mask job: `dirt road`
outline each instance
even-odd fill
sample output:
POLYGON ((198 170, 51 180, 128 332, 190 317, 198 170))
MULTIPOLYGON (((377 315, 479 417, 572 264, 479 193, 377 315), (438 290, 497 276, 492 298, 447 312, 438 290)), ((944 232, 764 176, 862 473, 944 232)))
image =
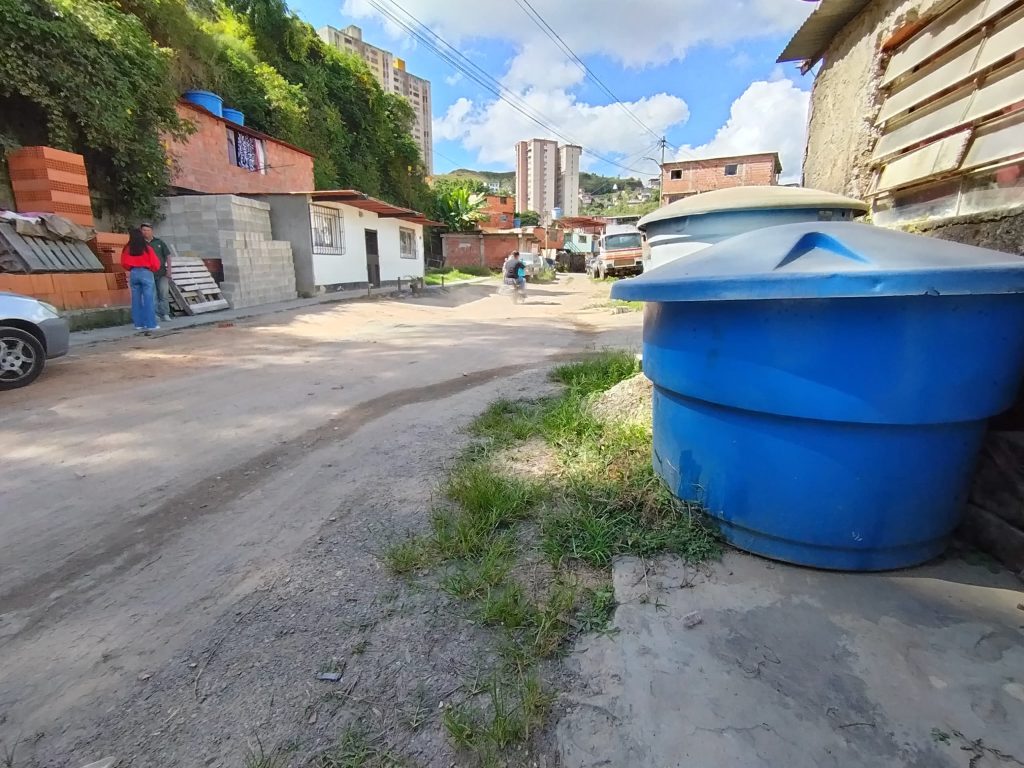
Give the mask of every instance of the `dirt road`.
POLYGON ((2 397, 0 495, 0 759, 14 751, 13 766, 78 766, 111 755, 123 766, 241 766, 246 752, 287 743, 290 764, 300 765, 357 720, 388 728, 388 744, 418 765, 450 765, 452 757, 436 723, 438 707, 464 672, 474 628, 434 598, 397 589, 376 558, 382 543, 425 521, 436 476, 464 441, 459 429, 492 399, 544 388, 543 370, 557 358, 602 346, 638 345, 640 316, 592 308, 608 290, 577 277, 534 290, 527 306, 517 308, 485 286, 464 287, 414 300, 341 304, 166 335, 98 344, 52 366, 37 384, 2 397), (325 668, 344 668, 342 688, 314 679, 325 668))

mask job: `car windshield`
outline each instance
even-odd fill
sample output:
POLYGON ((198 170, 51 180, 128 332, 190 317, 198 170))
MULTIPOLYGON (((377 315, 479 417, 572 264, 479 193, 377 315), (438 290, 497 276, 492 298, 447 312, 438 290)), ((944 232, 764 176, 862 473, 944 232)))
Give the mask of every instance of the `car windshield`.
POLYGON ((609 250, 632 248, 637 248, 641 247, 641 237, 640 233, 624 233, 620 234, 606 236, 604 247, 609 250))

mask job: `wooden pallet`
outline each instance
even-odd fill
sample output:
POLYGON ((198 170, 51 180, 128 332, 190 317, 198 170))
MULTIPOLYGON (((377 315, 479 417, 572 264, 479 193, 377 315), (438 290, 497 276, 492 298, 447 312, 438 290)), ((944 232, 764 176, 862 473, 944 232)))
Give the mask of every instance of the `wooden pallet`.
POLYGON ((198 258, 182 256, 173 256, 171 264, 171 276, 170 291, 172 300, 177 309, 190 315, 231 308, 202 260, 198 258))

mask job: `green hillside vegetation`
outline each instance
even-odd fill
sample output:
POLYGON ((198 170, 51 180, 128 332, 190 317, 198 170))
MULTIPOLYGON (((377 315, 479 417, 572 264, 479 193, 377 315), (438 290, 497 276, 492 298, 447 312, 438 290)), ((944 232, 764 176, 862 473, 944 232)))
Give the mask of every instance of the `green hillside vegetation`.
MULTIPOLYGON (((619 190, 634 190, 642 188, 643 182, 636 178, 623 178, 607 176, 586 172, 580 172, 580 190, 592 194, 610 193, 616 184, 619 190)), ((439 174, 435 176, 435 180, 446 179, 472 179, 485 184, 496 181, 500 183, 504 189, 511 191, 514 187, 515 171, 502 172, 477 170, 458 168, 446 174, 439 174)))
POLYGON ((457 181, 468 180, 478 182, 485 186, 491 182, 498 182, 504 190, 511 192, 514 187, 515 175, 514 171, 504 172, 482 171, 460 168, 445 174, 438 174, 434 176, 435 183, 439 181, 457 181))
POLYGON ((248 125, 314 153, 316 188, 353 187, 404 206, 433 210, 432 196, 425 182, 420 154, 409 133, 414 117, 410 106, 402 97, 384 93, 363 61, 329 47, 280 0, 0 0, 0 149, 41 143, 84 154, 91 183, 120 220, 153 214, 155 197, 165 190, 170 174, 160 138, 162 132, 187 136, 188 126, 178 120, 174 107, 178 94, 192 87, 215 91, 230 105, 245 112, 248 125))

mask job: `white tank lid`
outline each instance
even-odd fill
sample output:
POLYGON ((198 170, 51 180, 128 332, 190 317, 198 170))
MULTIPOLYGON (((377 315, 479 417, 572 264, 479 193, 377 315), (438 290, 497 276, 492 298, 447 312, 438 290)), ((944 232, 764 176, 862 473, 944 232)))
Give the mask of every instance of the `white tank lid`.
POLYGON ((681 199, 655 210, 639 220, 637 226, 642 229, 654 222, 713 213, 751 210, 825 208, 854 210, 862 213, 868 211, 868 205, 862 201, 829 192, 799 187, 775 186, 743 186, 701 193, 681 199))

